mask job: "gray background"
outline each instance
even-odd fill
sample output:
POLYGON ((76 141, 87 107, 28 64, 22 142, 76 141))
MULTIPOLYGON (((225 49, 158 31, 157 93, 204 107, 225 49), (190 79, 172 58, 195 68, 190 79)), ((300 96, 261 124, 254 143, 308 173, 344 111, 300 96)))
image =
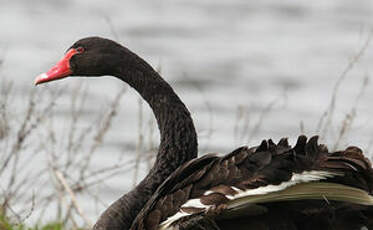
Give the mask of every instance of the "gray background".
MULTIPOLYGON (((8 1, 0 0, 0 57, 3 61, 0 71, 0 85, 5 79, 13 81, 15 93, 13 112, 15 116, 23 112, 22 108, 33 87, 33 81, 36 75, 49 69, 63 54, 72 43, 83 37, 95 35, 117 40, 141 56, 155 67, 161 66, 163 77, 172 85, 191 111, 199 134, 200 152, 215 152, 226 153, 243 144, 256 145, 261 139, 270 138, 277 140, 285 135, 293 142, 304 126, 304 134, 311 135, 320 133, 317 127, 320 119, 329 106, 333 89, 339 77, 369 38, 373 21, 373 2, 369 0, 316 0, 312 1, 272 0, 253 1, 249 0, 153 0, 102 1, 94 0, 67 1, 18 0, 8 1), (239 111, 244 111, 244 115, 240 118, 239 111)), ((369 151, 372 138, 373 92, 371 83, 367 85, 357 104, 356 100, 364 82, 372 73, 373 49, 369 44, 363 55, 346 76, 338 89, 335 111, 331 125, 323 140, 331 146, 335 143, 346 116, 355 107, 357 115, 348 133, 343 136, 339 149, 351 144, 359 146, 369 151)), ((71 90, 81 83, 87 91, 87 99, 80 125, 92 122, 112 100, 124 84, 109 76, 97 79, 67 79, 39 87, 35 91, 66 89, 56 103, 54 127, 59 134, 65 132, 71 90)), ((133 160, 138 132, 138 120, 139 106, 137 93, 129 89, 121 100, 120 109, 112 127, 108 133, 93 162, 93 167, 113 164, 119 154, 129 160, 133 160)), ((131 188, 133 175, 131 171, 113 178, 95 190, 106 205, 131 188)), ((80 201, 92 220, 96 219, 103 207, 90 208, 90 198, 79 196, 80 201)), ((152 115, 148 107, 144 105, 144 122, 142 131, 147 135, 152 115)), ((139 179, 146 173, 146 166, 142 165, 139 179)), ((151 138, 157 146, 158 135, 152 133, 151 138)))

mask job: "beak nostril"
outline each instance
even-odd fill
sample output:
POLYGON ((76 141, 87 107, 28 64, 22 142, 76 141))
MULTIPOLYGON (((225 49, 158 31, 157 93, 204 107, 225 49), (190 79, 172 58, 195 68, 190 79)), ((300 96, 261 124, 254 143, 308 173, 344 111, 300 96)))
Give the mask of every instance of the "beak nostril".
POLYGON ((86 50, 82 47, 78 47, 77 49, 76 47, 76 51, 80 54, 84 52, 86 50))

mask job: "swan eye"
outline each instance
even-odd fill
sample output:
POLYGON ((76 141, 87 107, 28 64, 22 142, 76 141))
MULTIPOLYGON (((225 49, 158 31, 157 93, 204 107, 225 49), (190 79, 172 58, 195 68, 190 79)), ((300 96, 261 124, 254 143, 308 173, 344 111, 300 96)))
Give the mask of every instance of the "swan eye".
POLYGON ((82 47, 78 47, 77 49, 76 47, 76 51, 80 54, 84 52, 86 50, 82 47))

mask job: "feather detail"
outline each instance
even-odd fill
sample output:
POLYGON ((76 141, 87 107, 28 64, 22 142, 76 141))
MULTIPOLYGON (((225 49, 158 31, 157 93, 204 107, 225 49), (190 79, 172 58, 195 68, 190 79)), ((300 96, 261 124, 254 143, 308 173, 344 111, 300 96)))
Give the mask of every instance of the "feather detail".
MULTIPOLYGON (((368 206, 373 205, 373 198, 370 194, 373 189, 373 172, 369 160, 365 158, 360 149, 355 147, 350 147, 343 151, 329 153, 326 147, 317 143, 318 137, 311 137, 308 142, 306 136, 300 136, 293 148, 289 145, 286 138, 281 139, 276 145, 272 140, 265 140, 256 148, 241 147, 222 157, 210 155, 189 162, 174 172, 158 189, 154 195, 137 217, 131 229, 135 230, 166 229, 176 229, 187 226, 199 226, 196 222, 204 220, 204 216, 212 221, 228 220, 242 216, 258 215, 265 216, 266 213, 271 211, 270 207, 279 202, 295 202, 305 200, 311 200, 321 204, 325 202, 344 202, 348 204, 368 206), (154 214, 156 221, 147 220, 155 209, 161 213, 160 218, 154 214)), ((312 212, 319 209, 313 209, 306 206, 307 212, 312 212)))

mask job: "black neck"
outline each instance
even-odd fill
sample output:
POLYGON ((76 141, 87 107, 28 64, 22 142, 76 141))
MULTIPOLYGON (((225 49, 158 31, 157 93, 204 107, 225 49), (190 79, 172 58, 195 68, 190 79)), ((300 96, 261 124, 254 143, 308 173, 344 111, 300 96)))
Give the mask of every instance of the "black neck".
POLYGON ((189 112, 183 103, 175 93, 168 83, 164 81, 154 69, 143 60, 136 55, 125 49, 126 58, 122 60, 122 65, 117 69, 113 75, 126 82, 140 93, 144 100, 148 102, 153 111, 157 121, 161 139, 157 157, 154 165, 147 176, 143 179, 137 187, 113 203, 101 216, 95 225, 93 229, 128 230, 136 216, 160 184, 174 171, 182 164, 196 157, 197 155, 197 137, 191 116, 189 112), (129 53, 131 56, 130 60, 128 57, 129 53))

